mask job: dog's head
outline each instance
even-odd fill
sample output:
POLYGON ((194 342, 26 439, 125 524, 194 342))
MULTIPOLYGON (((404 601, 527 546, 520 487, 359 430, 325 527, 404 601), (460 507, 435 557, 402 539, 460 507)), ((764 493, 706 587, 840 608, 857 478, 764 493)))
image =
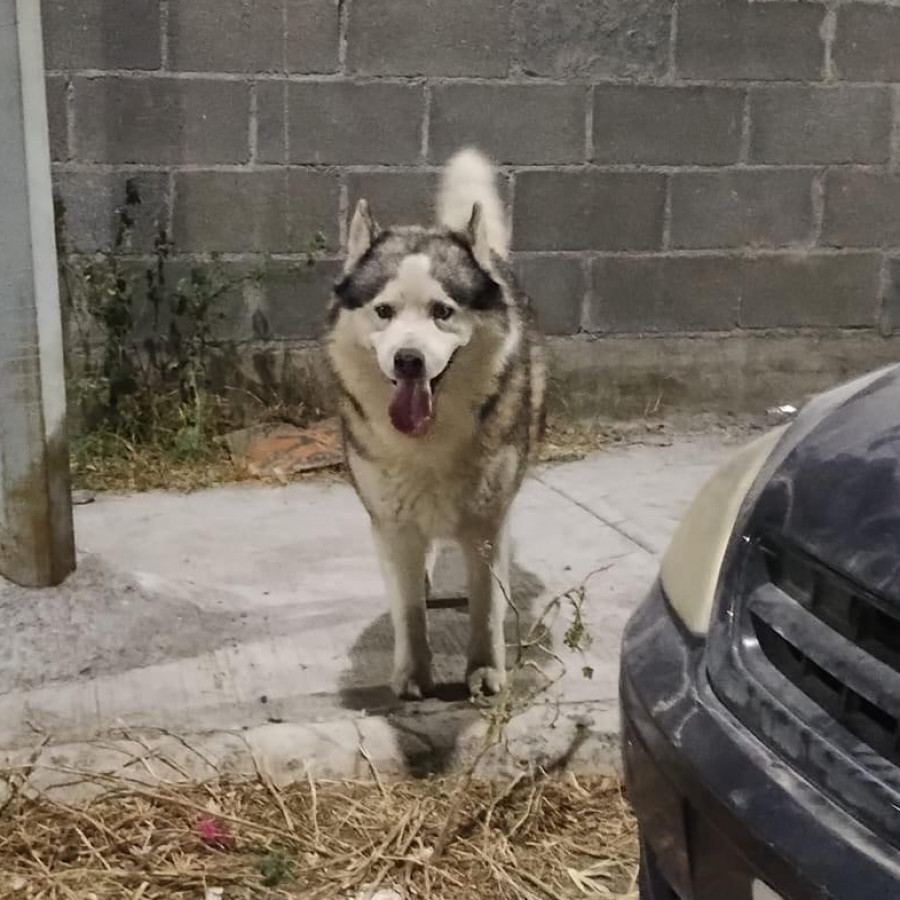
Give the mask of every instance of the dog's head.
POLYGON ((394 384, 388 410, 392 422, 399 431, 414 436, 426 433, 434 415, 434 392, 458 350, 468 345, 485 313, 503 309, 506 303, 500 279, 495 275, 480 207, 476 203, 466 233, 410 227, 379 230, 364 201, 359 202, 349 229, 348 254, 342 280, 335 286, 335 315, 363 351, 373 353, 383 377, 394 384))

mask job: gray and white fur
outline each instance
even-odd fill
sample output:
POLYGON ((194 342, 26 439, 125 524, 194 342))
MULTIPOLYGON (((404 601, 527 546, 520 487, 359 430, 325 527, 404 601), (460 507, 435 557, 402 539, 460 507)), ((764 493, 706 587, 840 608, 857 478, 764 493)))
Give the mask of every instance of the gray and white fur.
POLYGON ((509 594, 509 511, 543 427, 545 372, 541 343, 527 299, 517 286, 507 259, 510 241, 491 163, 476 150, 464 149, 451 159, 442 175, 436 227, 379 227, 361 199, 350 222, 346 265, 331 302, 325 347, 338 387, 347 467, 356 490, 369 514, 391 605, 395 636, 393 688, 400 697, 419 698, 432 689, 431 657, 426 626, 426 572, 435 542, 458 541, 468 569, 470 624, 467 678, 472 693, 497 693, 506 683, 504 620, 509 594))

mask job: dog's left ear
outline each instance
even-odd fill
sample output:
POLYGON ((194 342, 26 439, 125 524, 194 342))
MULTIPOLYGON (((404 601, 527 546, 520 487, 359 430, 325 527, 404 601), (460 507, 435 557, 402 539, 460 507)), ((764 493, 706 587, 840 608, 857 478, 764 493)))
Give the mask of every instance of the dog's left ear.
POLYGON ((348 236, 348 252, 344 269, 347 273, 356 265, 372 244, 379 231, 378 226, 371 214, 366 200, 360 198, 350 224, 348 236))
POLYGON ((491 248, 489 242, 488 232, 481 203, 475 202, 467 230, 474 257, 484 270, 488 272, 492 270, 491 248))

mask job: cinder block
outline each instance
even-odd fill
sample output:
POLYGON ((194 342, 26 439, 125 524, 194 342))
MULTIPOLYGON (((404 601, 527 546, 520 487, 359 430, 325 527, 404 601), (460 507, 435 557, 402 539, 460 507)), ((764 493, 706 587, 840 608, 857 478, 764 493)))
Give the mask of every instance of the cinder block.
POLYGON ((324 235, 329 247, 336 248, 338 239, 337 223, 339 188, 336 176, 321 172, 286 170, 258 172, 186 172, 177 174, 174 213, 174 242, 179 251, 262 252, 302 252, 310 246, 312 236, 319 231, 324 235))
POLYGON ((350 7, 348 46, 348 64, 351 71, 368 75, 411 75, 496 77, 507 75, 510 53, 509 0, 457 0, 451 3, 444 0, 366 0, 350 7))
POLYGON ((516 180, 513 238, 517 250, 649 250, 661 248, 665 191, 665 176, 652 173, 621 173, 536 171, 519 173, 516 180))
POLYGON ((728 164, 738 161, 740 150, 743 92, 726 88, 704 87, 600 86, 595 87, 593 121, 594 162, 607 164, 696 165, 728 164))
POLYGON ((339 68, 339 7, 342 0, 286 0, 287 25, 286 42, 286 59, 288 71, 303 74, 323 74, 336 72, 339 68))
POLYGON ((95 79, 77 78, 75 84, 76 158, 88 161, 122 163, 176 164, 188 162, 196 164, 243 163, 249 159, 249 86, 232 81, 164 79, 135 79, 124 77, 104 77, 95 79))
POLYGON ((257 98, 257 160, 263 163, 284 163, 286 155, 285 132, 285 111, 287 82, 264 81, 256 84, 257 98))
MULTIPOLYGON (((192 260, 176 256, 165 263, 166 291, 167 297, 176 302, 179 291, 194 294, 196 298, 205 293, 209 300, 207 322, 212 340, 219 342, 243 342, 253 339, 250 299, 258 292, 255 286, 254 265, 248 262, 192 260)), ((159 336, 165 334, 174 318, 170 307, 155 311, 148 305, 136 319, 144 336, 159 336)), ((222 380, 231 385, 232 370, 222 380)), ((189 332, 191 322, 184 322, 185 331, 189 332)), ((147 303, 145 290, 141 302, 147 303)))
POLYGON ((580 257, 548 254, 515 254, 514 267, 520 283, 532 302, 537 313, 539 327, 545 335, 568 335, 577 333, 580 329, 582 307, 586 291, 586 281, 584 267, 580 257))
POLYGON ((406 164, 418 161, 421 153, 421 134, 424 111, 424 94, 421 85, 389 83, 303 82, 290 84, 288 90, 289 130, 289 160, 294 163, 327 164, 406 164))
POLYGON ((69 155, 68 139, 67 86, 66 78, 59 76, 47 76, 46 81, 46 97, 50 144, 51 160, 56 161, 65 161, 69 155))
MULTIPOLYGON (((353 211, 359 199, 366 199, 377 222, 383 227, 394 225, 423 224, 427 225, 435 222, 436 215, 435 200, 440 176, 435 172, 399 169, 369 172, 354 172, 347 175, 349 213, 353 211)), ((497 188, 504 206, 508 208, 509 185, 507 180, 502 174, 497 177, 497 188)))
POLYGON ((732 330, 738 323, 742 283, 741 261, 733 257, 673 257, 669 256, 625 257, 595 258, 592 271, 592 293, 589 305, 589 330, 608 332, 644 332, 732 330))
POLYGON ((882 321, 880 323, 881 327, 888 333, 895 333, 900 327, 900 259, 889 259, 889 287, 885 302, 882 321))
POLYGON ((429 224, 435 221, 434 201, 438 180, 437 175, 429 172, 380 171, 368 173, 351 173, 348 177, 349 211, 353 211, 359 199, 366 199, 377 222, 382 226, 410 224, 429 224))
POLYGON ((708 79, 795 80, 819 80, 824 62, 824 43, 820 32, 826 9, 823 4, 787 2, 748 3, 743 0, 686 0, 679 7, 676 59, 677 74, 681 77, 708 79))
POLYGON ((854 3, 838 8, 837 31, 832 53, 838 77, 854 81, 900 81, 900 9, 868 4, 854 3))
POLYGON ((741 325, 746 328, 799 327, 859 327, 875 325, 878 302, 881 260, 878 254, 837 254, 833 255, 784 256, 780 255, 757 257, 746 262, 741 311, 741 325))
POLYGON ((812 194, 812 174, 803 171, 729 170, 709 173, 677 173, 672 176, 671 195, 671 238, 673 248, 779 247, 810 240, 813 227, 812 194))
POLYGON ((283 0, 256 0, 252 4, 242 0, 169 0, 169 65, 173 70, 205 72, 272 72, 284 70, 284 35, 283 0))
POLYGON ((321 337, 325 324, 325 316, 333 286, 340 276, 341 266, 340 261, 321 261, 312 265, 287 263, 280 263, 269 265, 263 285, 260 305, 253 313, 255 336, 262 339, 300 340, 314 340, 321 337))
POLYGON ((159 69, 161 62, 160 3, 156 0, 42 0, 41 6, 46 68, 50 70, 63 69, 117 69, 148 70, 159 69))
POLYGON ((750 161, 759 163, 796 164, 884 163, 888 160, 892 118, 890 89, 886 87, 841 86, 837 87, 784 85, 751 89, 750 103, 751 119, 750 161))
POLYGON ((161 230, 166 228, 168 179, 165 173, 59 172, 54 175, 55 194, 63 209, 66 243, 70 252, 91 252, 111 249, 118 241, 123 251, 146 252, 152 250, 161 230))
POLYGON ((436 162, 442 162, 462 146, 475 144, 500 164, 558 164, 582 162, 585 158, 585 111, 587 92, 584 87, 573 85, 516 85, 483 84, 451 84, 439 86, 433 89, 430 122, 430 156, 436 162))
POLYGON ((317 235, 324 237, 324 249, 335 250, 339 247, 339 185, 335 174, 327 172, 288 170, 285 193, 287 233, 291 248, 296 252, 304 252, 318 246, 317 235))
POLYGON ((668 50, 672 4, 663 0, 558 0, 552 3, 545 0, 520 0, 515 5, 516 30, 521 39, 517 53, 526 74, 562 78, 650 77, 663 75, 668 65, 668 50))
POLYGON ((829 173, 826 180, 825 207, 822 242, 827 245, 841 247, 900 247, 900 176, 884 173, 835 171, 829 173))

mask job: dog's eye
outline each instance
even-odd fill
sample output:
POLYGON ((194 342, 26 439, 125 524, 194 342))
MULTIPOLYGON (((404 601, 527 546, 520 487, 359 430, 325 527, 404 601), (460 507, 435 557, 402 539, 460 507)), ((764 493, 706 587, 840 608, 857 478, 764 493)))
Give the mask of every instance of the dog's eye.
POLYGON ((375 313, 380 319, 387 320, 391 319, 393 317, 394 313, 393 307, 388 304, 381 303, 375 306, 375 313))
POLYGON ((442 302, 438 301, 433 303, 431 311, 432 313, 432 317, 436 320, 447 320, 453 315, 454 311, 452 307, 442 302))

